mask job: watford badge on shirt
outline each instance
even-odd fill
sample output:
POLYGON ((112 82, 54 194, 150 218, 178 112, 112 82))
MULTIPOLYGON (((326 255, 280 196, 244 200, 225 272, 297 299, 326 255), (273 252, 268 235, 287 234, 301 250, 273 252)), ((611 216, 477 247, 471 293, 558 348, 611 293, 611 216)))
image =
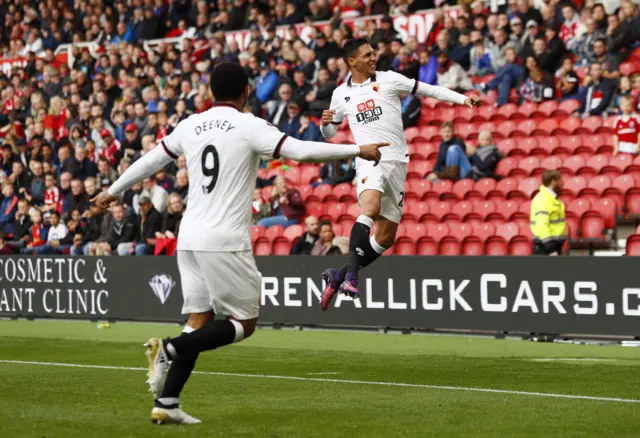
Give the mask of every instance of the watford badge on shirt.
POLYGON ((380 85, 378 83, 374 83, 372 87, 375 92, 379 92, 380 88, 380 85))

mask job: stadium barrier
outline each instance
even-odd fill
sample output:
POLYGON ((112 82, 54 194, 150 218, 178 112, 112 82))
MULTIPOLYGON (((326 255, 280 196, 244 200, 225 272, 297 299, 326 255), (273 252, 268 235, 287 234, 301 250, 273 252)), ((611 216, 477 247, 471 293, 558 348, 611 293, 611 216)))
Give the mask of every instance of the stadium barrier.
MULTIPOLYGON (((257 257, 257 264, 263 275, 261 322, 313 326, 396 328, 415 330, 458 330, 526 333, 640 336, 640 278, 635 276, 637 258, 524 257, 383 257, 361 275, 361 297, 356 301, 338 295, 332 309, 324 313, 318 305, 322 286, 321 271, 344 261, 342 257, 257 257)), ((183 322, 185 318, 181 313, 182 295, 175 257, 16 257, 0 257, 0 316, 7 317, 183 322)))

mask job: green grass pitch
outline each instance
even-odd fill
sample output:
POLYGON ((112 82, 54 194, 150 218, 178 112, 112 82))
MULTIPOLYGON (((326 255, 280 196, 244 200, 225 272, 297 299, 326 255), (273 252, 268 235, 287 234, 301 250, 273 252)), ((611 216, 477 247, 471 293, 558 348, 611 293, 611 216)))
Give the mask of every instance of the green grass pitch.
POLYGON ((179 333, 180 326, 119 323, 98 330, 95 323, 56 321, 0 321, 0 437, 212 437, 497 437, 640 437, 640 348, 537 343, 458 336, 434 336, 318 331, 258 330, 251 340, 202 355, 181 399, 184 409, 204 422, 195 426, 154 426, 149 419, 153 399, 147 392, 143 343, 151 336, 169 336, 179 333))

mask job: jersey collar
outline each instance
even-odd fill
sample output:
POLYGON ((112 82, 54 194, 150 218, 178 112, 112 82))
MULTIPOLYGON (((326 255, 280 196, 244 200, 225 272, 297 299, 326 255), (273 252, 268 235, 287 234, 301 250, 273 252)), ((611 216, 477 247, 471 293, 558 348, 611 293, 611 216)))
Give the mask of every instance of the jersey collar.
POLYGON ((358 86, 363 86, 367 84, 372 83, 376 81, 376 76, 375 74, 370 77, 364 83, 360 84, 352 84, 352 76, 349 76, 347 83, 348 88, 349 87, 352 87, 353 85, 358 86))
POLYGON ((235 109, 237 111, 239 111, 237 107, 233 105, 226 103, 214 103, 213 102, 212 107, 227 107, 235 109))

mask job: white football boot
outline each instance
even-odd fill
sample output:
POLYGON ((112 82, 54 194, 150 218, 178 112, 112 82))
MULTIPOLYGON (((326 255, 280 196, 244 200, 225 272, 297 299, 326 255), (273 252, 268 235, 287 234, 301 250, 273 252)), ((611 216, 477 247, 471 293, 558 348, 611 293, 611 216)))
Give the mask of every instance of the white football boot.
POLYGON ((163 388, 169 367, 169 360, 164 348, 163 341, 159 338, 151 338, 143 345, 147 348, 146 355, 148 359, 148 365, 149 369, 147 374, 148 378, 146 382, 149 386, 149 391, 153 394, 154 398, 158 398, 163 388))
POLYGON ((165 408, 155 407, 152 409, 151 416, 152 422, 159 425, 166 424, 200 424, 202 421, 189 415, 179 408, 167 409, 165 408))

